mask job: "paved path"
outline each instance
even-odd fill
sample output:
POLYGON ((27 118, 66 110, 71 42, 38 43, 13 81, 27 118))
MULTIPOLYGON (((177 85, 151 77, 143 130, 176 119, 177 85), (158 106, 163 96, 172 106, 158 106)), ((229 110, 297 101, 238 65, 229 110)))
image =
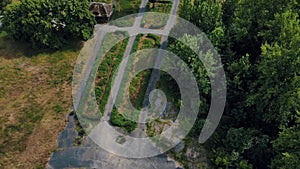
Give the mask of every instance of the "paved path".
MULTIPOLYGON (((102 119, 109 121, 110 117, 110 112, 112 111, 118 92, 120 88, 120 85, 124 75, 125 69, 127 65, 134 42, 136 38, 136 36, 130 36, 129 39, 126 49, 124 53, 123 59, 120 65, 119 66, 118 71, 111 89, 109 98, 108 99, 102 119)), ((141 24, 142 18, 145 11, 146 3, 147 5, 147 0, 143 0, 140 6, 140 9, 138 15, 135 19, 133 29, 139 28, 141 24)))
MULTIPOLYGON (((124 28, 110 27, 110 30, 129 30, 129 34, 134 34, 137 32, 141 33, 145 32, 146 33, 161 34, 165 35, 161 37, 161 49, 166 49, 167 47, 167 41, 168 37, 167 36, 170 30, 171 30, 175 23, 175 19, 174 17, 170 17, 165 27, 164 26, 164 30, 146 29, 140 27, 143 16, 143 12, 145 11, 145 7, 147 2, 147 0, 143 0, 140 9, 138 16, 135 19, 134 26, 129 29, 128 28, 124 28)), ((129 60, 130 52, 133 46, 134 41, 136 37, 137 36, 131 36, 127 45, 127 47, 123 57, 123 60, 121 64, 113 85, 111 91, 105 110, 103 119, 108 121, 110 118, 110 112, 112 111, 115 100, 120 87, 120 84, 123 77, 128 60, 129 60)), ((155 90, 155 85, 159 77, 159 71, 153 71, 152 75, 151 76, 149 85, 147 89, 145 100, 148 100, 148 97, 150 93, 154 88, 155 90)), ((171 11, 171 15, 176 15, 177 11, 178 11, 179 5, 180 0, 173 0, 173 5, 171 11)), ((158 59, 157 59, 155 63, 157 68, 161 66, 159 65, 162 61, 163 56, 162 56, 160 52, 158 59)), ((138 130, 142 131, 146 131, 145 123, 139 123, 138 128, 138 130)), ((146 119, 142 116, 147 116, 147 108, 146 108, 141 111, 141 117, 140 119, 146 119)), ((146 106, 149 104, 143 104, 146 106)), ((142 120, 138 121, 142 122, 142 120)))
MULTIPOLYGON (((158 56, 154 64, 155 64, 154 67, 158 69, 153 69, 149 82, 145 95, 145 97, 143 103, 143 108, 140 113, 138 126, 136 130, 134 131, 135 135, 133 136, 141 138, 142 137, 146 137, 146 133, 147 129, 146 122, 148 114, 149 107, 150 105, 149 98, 151 91, 152 91, 156 88, 156 84, 159 79, 160 71, 159 69, 161 65, 163 58, 163 54, 159 50, 158 56)), ((172 29, 175 24, 175 21, 173 17, 170 17, 164 29, 168 31, 168 32, 172 29)), ((173 5, 171 11, 171 15, 176 15, 177 12, 179 7, 179 0, 173 0, 173 5)), ((160 44, 162 50, 166 50, 167 48, 167 44, 168 36, 162 36, 161 41, 161 46, 160 44)))
MULTIPOLYGON (((130 159, 112 154, 107 152, 96 145, 88 138, 86 138, 82 146, 78 147, 66 147, 53 153, 47 165, 47 168, 51 169, 71 167, 77 167, 98 168, 107 169, 114 168, 112 169, 135 168, 156 169, 160 168, 167 169, 175 169, 176 167, 174 162, 168 160, 166 155, 160 155, 155 157, 142 159, 130 159)), ((101 46, 104 37, 107 32, 113 32, 117 30, 123 31, 128 31, 130 35, 135 35, 136 32, 143 33, 150 33, 164 35, 161 42, 163 50, 166 46, 167 35, 175 23, 174 17, 170 17, 164 30, 147 29, 139 27, 140 25, 147 2, 147 0, 143 0, 141 4, 139 14, 135 19, 134 26, 129 28, 127 27, 121 28, 109 25, 98 25, 95 27, 95 31, 98 35, 95 43, 95 47, 91 55, 93 56, 87 62, 87 67, 85 70, 82 82, 79 86, 79 90, 76 94, 77 98, 82 98, 84 92, 87 88, 90 75, 93 70, 95 61, 96 61, 99 51, 97 47, 101 46)), ((130 36, 123 59, 122 63, 118 69, 118 73, 115 79, 107 105, 106 104, 104 115, 102 120, 109 121, 111 109, 112 111, 115 96, 120 87, 120 83, 123 77, 124 73, 134 41, 137 36, 130 36)), ((156 83, 160 72, 157 73, 153 72, 149 85, 148 90, 154 89, 156 83)), ((179 0, 173 0, 173 5, 171 13, 175 15, 178 9, 179 0)), ((144 136, 146 129, 144 124, 143 124, 138 127, 142 132, 138 133, 144 136)), ((79 105, 80 99, 77 103, 74 103, 75 110, 79 105)), ((157 59, 156 63, 159 64, 161 60, 157 59)), ((143 114, 147 116, 147 111, 143 114)), ((107 141, 116 141, 110 139, 107 141)), ((105 138, 105 135, 101 136, 105 138)))

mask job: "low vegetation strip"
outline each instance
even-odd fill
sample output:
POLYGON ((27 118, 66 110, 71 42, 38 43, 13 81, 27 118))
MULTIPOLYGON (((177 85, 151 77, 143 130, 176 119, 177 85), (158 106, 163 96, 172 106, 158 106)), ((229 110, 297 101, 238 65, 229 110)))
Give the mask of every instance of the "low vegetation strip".
MULTIPOLYGON (((138 112, 129 112, 122 109, 130 104, 122 101, 122 105, 118 107, 118 111, 115 107, 112 113, 111 121, 112 125, 118 126, 119 127, 124 128, 125 131, 130 132, 136 128, 136 125, 134 121, 138 119, 138 118, 139 110, 142 106, 149 80, 152 70, 147 70, 140 73, 133 78, 131 82, 129 81, 130 77, 135 76, 129 72, 131 71, 126 71, 123 78, 119 93, 122 93, 117 97, 123 97, 123 100, 126 100, 126 95, 123 91, 129 91, 129 96, 131 103, 134 107, 138 109, 138 112), (124 125, 120 124, 120 121, 117 121, 115 117, 120 117, 118 116, 122 116, 122 123, 131 124, 130 130, 127 130, 128 126, 125 127, 124 125)), ((150 34, 146 35, 140 34, 137 37, 131 52, 132 54, 127 66, 126 70, 135 70, 135 64, 140 60, 142 56, 135 52, 143 49, 152 48, 158 48, 160 45, 160 37, 155 35, 150 34)))
MULTIPOLYGON (((142 107, 143 102, 150 76, 152 71, 150 70, 146 70, 134 76, 131 82, 128 82, 129 76, 133 76, 133 74, 125 74, 124 77, 124 81, 128 83, 122 86, 124 87, 121 87, 121 92, 119 93, 123 93, 123 92, 126 87, 129 88, 129 97, 131 102, 134 107, 138 108, 138 109, 142 107)), ((144 34, 139 34, 135 42, 132 50, 131 53, 135 53, 137 51, 145 49, 154 48, 158 48, 160 45, 160 37, 152 34, 142 35, 144 34)), ((136 63, 144 56, 140 56, 137 52, 129 62, 128 64, 128 68, 135 70, 134 62, 135 63, 136 63)))
MULTIPOLYGON (((117 70, 118 66, 122 60, 126 47, 128 41, 128 37, 118 43, 109 50, 106 54, 102 60, 98 70, 97 75, 95 82, 96 86, 95 87, 95 93, 97 101, 99 105, 100 112, 104 112, 107 101, 110 93, 113 77, 114 72, 117 70)), ((120 38, 122 38, 126 36, 126 32, 116 32, 111 34, 105 38, 107 40, 115 37, 112 36, 122 37, 120 38)))
POLYGON ((140 5, 142 0, 118 0, 116 4, 115 13, 114 11, 113 19, 117 19, 121 17, 123 17, 127 15, 138 13, 140 5))
POLYGON ((140 110, 143 106, 143 103, 149 80, 151 75, 152 70, 146 70, 142 72, 141 72, 135 76, 132 80, 130 84, 129 90, 130 94, 130 100, 133 106, 138 109, 140 110))
POLYGON ((163 91, 163 92, 167 98, 168 103, 166 107, 164 113, 163 111, 162 116, 154 118, 154 120, 150 122, 147 123, 147 134, 150 138, 151 137, 161 134, 161 133, 166 126, 171 125, 170 120, 175 121, 179 112, 181 104, 181 98, 179 86, 178 86, 176 81, 174 80, 172 76, 167 73, 163 71, 159 71, 159 79, 156 84, 156 88, 163 91))
POLYGON ((130 120, 121 114, 120 114, 116 108, 117 107, 114 107, 111 114, 111 121, 110 121, 113 126, 116 126, 121 128, 125 131, 129 133, 130 133, 137 127, 137 123, 131 120, 130 120))
MULTIPOLYGON (((95 61, 87 81, 84 93, 83 91, 80 103, 77 109, 76 115, 80 118, 80 123, 82 127, 87 128, 91 125, 97 125, 104 112, 106 103, 108 99, 112 81, 112 77, 122 59, 128 40, 127 32, 119 31, 109 33, 104 36, 101 47, 98 53, 98 56, 95 61), (92 99, 94 98, 89 96, 93 96, 96 98, 96 102, 92 99), (118 42, 115 46, 111 46, 116 42, 118 42), (99 57, 102 55, 104 57, 99 57), (102 71, 105 69, 107 71, 102 71)), ((88 129, 87 132, 91 132, 88 129)))
MULTIPOLYGON (((150 78, 152 72, 153 71, 149 69, 139 73, 133 78, 130 84, 129 90, 130 96, 130 100, 133 106, 137 108, 137 109, 141 109, 143 107, 143 103, 146 92, 150 78)), ((141 39, 140 37, 139 42, 138 50, 141 50, 149 48, 158 48, 160 45, 160 37, 152 34, 147 34, 149 35, 141 35, 141 39)))
POLYGON ((177 113, 180 109, 180 102, 181 98, 179 86, 178 86, 176 81, 172 76, 167 73, 163 71, 160 71, 160 76, 158 82, 157 81, 156 87, 164 92, 167 98, 168 102, 169 102, 172 104, 172 108, 176 110, 177 113))

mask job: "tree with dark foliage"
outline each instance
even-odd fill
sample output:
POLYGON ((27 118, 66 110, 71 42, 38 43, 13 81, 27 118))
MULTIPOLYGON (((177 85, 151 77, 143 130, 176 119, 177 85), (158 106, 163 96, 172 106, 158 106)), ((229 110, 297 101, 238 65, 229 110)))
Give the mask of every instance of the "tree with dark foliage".
POLYGON ((2 15, 5 7, 12 2, 10 1, 12 0, 0 0, 0 15, 2 15))

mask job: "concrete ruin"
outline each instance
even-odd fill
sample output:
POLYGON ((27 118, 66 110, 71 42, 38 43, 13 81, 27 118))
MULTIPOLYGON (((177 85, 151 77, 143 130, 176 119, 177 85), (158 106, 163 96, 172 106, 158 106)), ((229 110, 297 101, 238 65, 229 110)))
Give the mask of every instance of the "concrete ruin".
POLYGON ((101 22, 105 22, 109 21, 109 20, 111 17, 113 13, 114 7, 114 5, 113 4, 109 4, 101 2, 91 2, 90 5, 89 9, 95 16, 97 21, 101 22))

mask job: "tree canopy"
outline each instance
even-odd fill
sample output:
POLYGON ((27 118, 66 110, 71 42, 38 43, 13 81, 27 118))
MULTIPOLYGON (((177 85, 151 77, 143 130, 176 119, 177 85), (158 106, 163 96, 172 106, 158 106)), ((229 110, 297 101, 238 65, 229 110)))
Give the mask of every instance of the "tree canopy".
POLYGON ((70 40, 74 39, 87 40, 93 33, 93 28, 95 23, 95 19, 89 11, 89 0, 60 0, 56 1, 40 0, 26 0, 8 5, 4 12, 3 25, 5 31, 14 39, 27 41, 33 44, 33 46, 53 48, 60 48, 70 40))
MULTIPOLYGON (((227 86, 227 101, 224 113, 217 131, 205 145, 209 151, 213 168, 253 168, 257 169, 274 168, 286 169, 299 167, 299 153, 300 94, 300 38, 299 1, 293 0, 228 0, 224 1, 202 0, 183 0, 181 5, 180 16, 198 26, 210 39, 221 56, 226 74, 227 86)), ((192 69, 197 78, 202 100, 200 114, 198 121, 203 121, 207 117, 203 116, 209 107, 209 86, 205 78, 205 71, 200 62, 190 50, 175 39, 169 48, 181 57, 192 69)), ((184 36, 185 42, 200 45, 196 42, 202 39, 198 35, 184 36)), ((198 137, 198 133, 193 131, 190 136, 198 137)))
POLYGON ((10 1, 12 0, 0 0, 0 15, 2 15, 5 7, 12 2, 10 1))

